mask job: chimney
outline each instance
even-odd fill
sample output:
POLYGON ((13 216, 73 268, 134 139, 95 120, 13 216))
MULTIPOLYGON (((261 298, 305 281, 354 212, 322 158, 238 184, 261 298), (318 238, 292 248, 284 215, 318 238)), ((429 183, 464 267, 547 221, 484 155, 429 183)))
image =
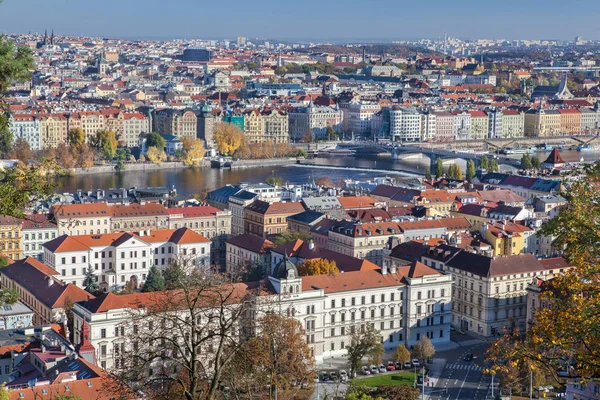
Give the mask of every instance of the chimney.
POLYGON ((396 265, 392 264, 390 267, 390 272, 391 274, 395 274, 396 272, 396 265))
POLYGON ((381 271, 382 275, 387 275, 387 269, 388 269, 386 265, 384 265, 387 263, 384 263, 384 264, 381 268, 381 271))
POLYGON ((142 230, 140 231, 139 232, 139 236, 142 237, 144 236, 145 232, 146 231, 142 230))
POLYGON ((52 277, 51 276, 47 276, 47 287, 51 287, 54 283, 54 281, 52 277))
POLYGON ((309 250, 313 250, 315 246, 314 245, 314 241, 311 239, 309 242, 308 246, 309 250))

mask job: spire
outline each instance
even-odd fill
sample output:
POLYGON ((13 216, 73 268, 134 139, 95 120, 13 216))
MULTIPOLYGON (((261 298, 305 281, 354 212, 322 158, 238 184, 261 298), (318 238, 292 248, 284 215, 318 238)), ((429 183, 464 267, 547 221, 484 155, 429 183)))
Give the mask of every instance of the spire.
POLYGON ((87 321, 84 316, 83 320, 80 343, 77 349, 79 355, 87 361, 97 365, 96 355, 96 351, 94 347, 91 343, 91 337, 89 327, 87 321))
POLYGON ((50 44, 53 45, 54 45, 54 32, 52 28, 51 38, 50 39, 50 44))
POLYGON ((45 29, 45 32, 43 41, 43 45, 46 45, 47 43, 48 36, 47 33, 47 29, 45 29))

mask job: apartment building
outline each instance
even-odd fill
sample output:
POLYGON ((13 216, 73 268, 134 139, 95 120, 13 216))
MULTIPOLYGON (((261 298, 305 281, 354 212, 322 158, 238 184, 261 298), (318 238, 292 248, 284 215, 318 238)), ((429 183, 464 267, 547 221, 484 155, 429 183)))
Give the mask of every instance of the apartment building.
POLYGON ((420 112, 421 120, 421 141, 433 141, 437 140, 436 125, 437 127, 437 115, 430 111, 424 111, 420 112))
POLYGON ((560 135, 562 130, 560 113, 556 110, 549 110, 539 109, 531 109, 526 112, 524 118, 524 132, 525 136, 532 137, 555 136, 560 135))
POLYGON ((152 264, 164 269, 174 260, 184 263, 189 268, 208 268, 210 264, 210 240, 187 228, 129 232, 70 236, 65 234, 44 244, 44 263, 54 269, 60 274, 57 278, 82 287, 88 268, 92 267, 100 287, 104 291, 120 290, 129 282, 135 289, 143 284, 152 264))
POLYGON ((582 122, 581 124, 582 113, 577 109, 569 108, 564 109, 559 109, 557 110, 560 116, 561 132, 571 134, 582 134, 582 122))
POLYGON ((502 138, 503 116, 503 112, 495 108, 487 112, 488 120, 488 138, 493 139, 502 138))
POLYGON ((351 132, 358 136, 368 137, 371 136, 373 116, 381 110, 380 104, 376 103, 358 102, 360 103, 351 103, 342 109, 343 115, 343 126, 344 132, 351 132))
POLYGON ((289 135, 291 140, 298 143, 310 130, 313 134, 313 139, 325 139, 327 128, 330 127, 339 132, 342 127, 342 111, 335 107, 327 106, 316 106, 311 102, 308 107, 299 108, 293 110, 289 110, 288 114, 289 118, 289 135))
POLYGON ((231 213, 231 235, 236 236, 244 233, 244 209, 249 205, 259 198, 259 195, 245 190, 241 190, 228 198, 228 208, 231 213))
POLYGON ((229 238, 226 242, 226 272, 233 275, 240 273, 240 269, 250 264, 257 264, 265 277, 270 270, 271 262, 271 255, 270 250, 275 246, 272 242, 264 238, 246 233, 229 238))
POLYGON ((501 138, 517 138, 525 136, 525 114, 516 110, 502 110, 502 128, 501 130, 502 134, 501 138))
POLYGON ((68 129, 70 128, 69 121, 65 115, 58 113, 54 114, 37 114, 40 121, 40 149, 46 149, 55 148, 62 143, 66 143, 68 129))
POLYGON ((289 134, 288 117, 285 111, 273 109, 269 110, 264 109, 262 110, 255 109, 244 114, 244 134, 250 143, 261 143, 269 141, 275 143, 289 143, 289 134))
POLYGON ((44 250, 43 244, 48 241, 54 239, 58 236, 58 229, 56 223, 50 220, 46 214, 33 214, 25 217, 22 222, 21 245, 23 253, 23 257, 33 257, 42 262, 44 250))
POLYGON ((393 141, 410 142, 417 142, 421 140, 421 116, 415 108, 404 108, 397 106, 393 106, 390 112, 390 135, 393 141))
POLYGON ((164 229, 169 227, 169 214, 166 207, 161 204, 155 203, 149 203, 141 204, 133 203, 131 204, 117 204, 108 206, 110 228, 108 232, 116 232, 135 231, 149 229, 164 229))
MULTIPOLYGON (((269 278, 270 290, 263 287, 260 293, 261 300, 249 320, 243 320, 240 324, 253 324, 257 315, 278 310, 297 319, 305 329, 306 340, 317 364, 332 357, 345 356, 353 333, 365 329, 368 324, 380 332, 385 350, 391 351, 401 344, 409 348, 423 337, 429 337, 434 345, 445 344, 450 340, 451 277, 417 262, 410 265, 392 269, 349 272, 341 274, 300 277, 295 265, 287 259, 278 264, 269 278)), ((114 368, 122 331, 129 328, 127 318, 133 304, 150 304, 157 294, 145 293, 119 296, 109 293, 90 301, 77 303, 74 309, 75 344, 79 344, 81 332, 85 325, 89 326, 91 343, 98 351, 99 364, 110 371, 114 368)), ((246 293, 256 293, 257 282, 232 284, 231 289, 241 297, 246 293)))
POLYGON ((453 116, 452 132, 452 136, 454 140, 467 140, 471 139, 471 114, 466 111, 452 111, 451 113, 453 116))
POLYGON ((473 140, 478 140, 487 139, 489 136, 489 116, 483 111, 477 110, 475 111, 469 111, 471 123, 471 133, 470 138, 473 140))
POLYGON ((29 145, 31 150, 40 150, 42 149, 40 141, 40 121, 35 115, 29 114, 14 114, 10 115, 9 128, 13 136, 14 140, 21 139, 25 140, 29 145))
POLYGON ((89 204, 72 204, 55 206, 50 210, 57 225, 59 236, 67 235, 105 234, 111 232, 111 226, 110 222, 112 215, 110 207, 105 203, 93 203, 89 204))
POLYGON ((21 301, 34 312, 33 324, 37 325, 55 323, 64 321, 66 317, 64 308, 68 301, 76 302, 86 300, 95 297, 72 283, 64 283, 60 278, 59 273, 36 259, 29 257, 11 264, 0 270, 0 281, 3 288, 10 288, 16 290, 21 301))
POLYGON ((436 141, 445 142, 454 141, 454 133, 453 129, 454 123, 454 115, 448 112, 436 112, 436 141))
POLYGON ((22 220, 14 217, 4 216, 0 216, 0 254, 10 259, 15 260, 22 258, 23 251, 22 246, 22 220))
POLYGON ((188 137, 189 138, 197 138, 197 118, 193 111, 188 110, 166 109, 161 109, 154 112, 153 119, 153 131, 163 134, 178 136, 180 138, 188 137))
POLYGON ((244 232, 256 235, 265 238, 273 237, 273 235, 280 234, 287 230, 287 217, 305 211, 300 202, 276 202, 270 203, 261 200, 257 200, 244 208, 244 232))

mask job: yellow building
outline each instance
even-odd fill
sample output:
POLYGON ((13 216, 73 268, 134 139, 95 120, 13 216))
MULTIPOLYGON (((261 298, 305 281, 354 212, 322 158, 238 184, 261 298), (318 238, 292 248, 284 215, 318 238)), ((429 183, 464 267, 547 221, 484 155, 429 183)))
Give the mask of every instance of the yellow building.
POLYGON ((56 148, 60 143, 65 143, 67 139, 68 121, 66 117, 62 114, 39 114, 38 117, 40 121, 40 147, 43 149, 56 148))
POLYGON ((14 260, 18 260, 22 258, 22 250, 20 245, 21 241, 21 231, 22 221, 16 218, 7 216, 0 216, 0 254, 14 260))
POLYGON ((508 221, 498 221, 491 223, 485 223, 482 227, 482 235, 487 242, 491 245, 494 252, 494 256, 504 256, 517 255, 523 253, 526 246, 528 237, 533 234, 532 229, 525 226, 508 221))
POLYGON ((525 114, 524 124, 525 128, 525 136, 534 137, 557 136, 562 134, 561 127, 561 114, 556 110, 530 109, 525 114))
POLYGON ((260 111, 255 109, 244 115, 244 133, 250 143, 258 143, 270 141, 276 143, 289 143, 288 124, 288 117, 286 113, 278 110, 260 111))
POLYGON ((582 114, 579 110, 575 109, 559 109, 558 111, 560 115, 561 127, 561 132, 564 132, 573 134, 577 134, 582 132, 582 126, 581 122, 582 114))
POLYGON ((482 111, 477 110, 475 111, 470 111, 471 117, 471 139, 476 140, 488 139, 489 126, 488 115, 482 111))

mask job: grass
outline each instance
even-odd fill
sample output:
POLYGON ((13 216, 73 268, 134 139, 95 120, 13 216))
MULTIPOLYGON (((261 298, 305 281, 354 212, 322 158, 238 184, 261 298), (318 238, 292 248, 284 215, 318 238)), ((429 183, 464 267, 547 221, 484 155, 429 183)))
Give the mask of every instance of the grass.
POLYGON ((412 371, 402 371, 389 374, 384 374, 372 376, 368 378, 361 378, 352 380, 352 383, 362 386, 377 387, 383 385, 398 385, 413 386, 415 379, 415 373, 412 371))

